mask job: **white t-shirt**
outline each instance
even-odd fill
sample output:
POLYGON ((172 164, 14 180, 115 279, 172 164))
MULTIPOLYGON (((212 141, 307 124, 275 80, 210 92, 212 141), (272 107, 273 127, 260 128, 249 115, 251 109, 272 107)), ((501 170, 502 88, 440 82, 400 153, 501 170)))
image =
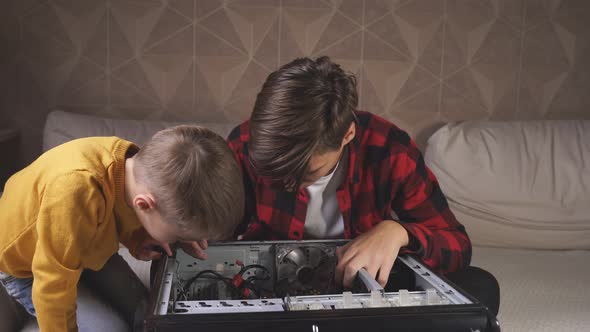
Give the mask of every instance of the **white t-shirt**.
POLYGON ((332 239, 344 237, 344 224, 336 193, 338 187, 341 183, 344 175, 341 168, 339 171, 339 164, 331 173, 317 180, 316 182, 305 188, 309 195, 304 231, 305 229, 304 238, 309 239, 332 239))

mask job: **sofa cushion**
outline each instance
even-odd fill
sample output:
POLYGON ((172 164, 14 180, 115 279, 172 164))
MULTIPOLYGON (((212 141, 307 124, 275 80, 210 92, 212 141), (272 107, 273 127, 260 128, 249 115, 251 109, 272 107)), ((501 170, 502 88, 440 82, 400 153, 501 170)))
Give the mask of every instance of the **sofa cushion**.
POLYGON ((437 177, 454 213, 465 226, 474 244, 488 246, 522 248, 555 249, 590 249, 590 121, 474 122, 447 124, 432 135, 426 146, 425 161, 437 177))
MULTIPOLYGON (((143 145, 153 134, 162 129, 172 126, 189 123, 156 121, 146 120, 129 120, 111 119, 60 111, 53 111, 48 115, 44 129, 43 146, 43 151, 45 151, 70 140, 84 137, 99 136, 117 136, 133 142, 139 145, 143 145)), ((238 123, 198 123, 194 122, 194 124, 198 124, 208 128, 225 138, 238 123)))
POLYGON ((491 272, 497 279, 501 288, 500 311, 498 317, 502 331, 533 331, 537 332, 572 331, 587 331, 590 324, 590 316, 587 311, 590 306, 590 288, 586 285, 590 279, 590 267, 587 263, 590 259, 590 251, 584 250, 571 250, 561 251, 474 247, 472 264, 491 272))

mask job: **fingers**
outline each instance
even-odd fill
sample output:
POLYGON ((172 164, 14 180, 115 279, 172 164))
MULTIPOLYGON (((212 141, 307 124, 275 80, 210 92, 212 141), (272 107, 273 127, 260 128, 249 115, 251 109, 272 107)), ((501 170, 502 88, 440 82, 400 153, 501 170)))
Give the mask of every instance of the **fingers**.
POLYGON ((173 256, 172 249, 171 249, 169 244, 165 243, 159 243, 159 244, 168 256, 173 256))
POLYGON ((149 252, 147 261, 156 260, 157 260, 161 259, 162 255, 160 252, 154 251, 150 251, 152 252, 149 252))
MULTIPOLYGON (((200 244, 194 241, 190 243, 191 251, 190 253, 192 256, 201 260, 206 260, 207 258, 207 254, 202 248, 200 244)), ((200 242, 203 240, 199 241, 200 242)))
POLYGON ((347 265, 348 261, 347 259, 346 261, 341 257, 340 257, 337 265, 335 271, 335 280, 338 284, 342 284, 343 279, 344 275, 344 271, 347 265))
POLYGON ((159 252, 154 250, 145 249, 147 250, 143 250, 137 257, 139 260, 146 261, 159 260, 162 256, 163 255, 159 252))
POLYGON ((203 260, 207 260, 208 256, 204 249, 206 249, 208 246, 207 240, 201 240, 195 241, 178 242, 178 245, 182 248, 184 252, 198 259, 203 260))
POLYGON ((350 263, 345 266, 344 270, 344 274, 342 283, 344 288, 349 290, 352 286, 353 281, 361 267, 362 266, 358 266, 353 262, 350 263))
POLYGON ((378 272, 380 271, 380 266, 377 264, 370 264, 366 269, 368 273, 369 273, 372 278, 376 280, 378 272))
POLYGON ((383 287, 387 284, 388 278, 393 265, 393 261, 384 260, 382 264, 368 264, 363 266, 363 262, 362 257, 357 256, 350 260, 341 268, 342 274, 342 284, 345 289, 351 288, 354 280, 357 276, 358 272, 361 268, 365 268, 371 277, 374 279, 383 287))
POLYGON ((161 251, 163 250, 168 256, 172 256, 172 251, 169 245, 165 243, 158 242, 158 241, 150 237, 147 238, 140 244, 136 258, 144 261, 148 261, 160 259, 162 255, 161 251))
POLYGON ((358 251, 356 246, 348 246, 353 242, 351 242, 346 246, 341 248, 337 248, 336 253, 338 257, 338 264, 335 273, 336 282, 341 284, 345 288, 347 289, 352 287, 353 282, 361 268, 365 268, 372 278, 378 281, 384 287, 386 284, 395 259, 395 254, 392 259, 390 256, 383 256, 376 254, 371 255, 362 250, 358 251))
POLYGON ((379 270, 379 273, 376 279, 376 280, 381 286, 385 288, 392 268, 394 263, 394 260, 384 261, 379 270))
POLYGON ((338 261, 341 261, 343 253, 343 251, 342 247, 337 247, 336 250, 336 256, 338 261))
POLYGON ((359 269, 363 267, 363 262, 358 256, 356 252, 353 248, 342 248, 346 252, 341 252, 341 257, 336 268, 335 273, 336 282, 342 284, 344 288, 352 288, 352 282, 356 276, 359 269))
POLYGON ((160 242, 150 237, 145 238, 140 246, 144 250, 158 252, 156 248, 161 248, 168 256, 172 256, 173 252, 169 244, 167 243, 160 242))
POLYGON ((342 257, 350 247, 353 242, 351 241, 352 242, 348 242, 348 243, 341 247, 337 247, 336 250, 336 254, 339 262, 342 258, 342 257))
POLYGON ((399 253, 399 250, 397 250, 392 254, 394 255, 389 256, 384 260, 382 261, 381 266, 379 270, 379 274, 377 279, 376 279, 381 285, 381 286, 385 288, 394 264, 399 253))
POLYGON ((345 245, 341 247, 337 247, 336 250, 336 254, 338 262, 337 266, 335 270, 335 277, 336 281, 338 284, 342 284, 342 282, 344 274, 344 270, 348 261, 350 260, 350 255, 346 256, 347 253, 350 254, 349 249, 352 242, 350 242, 345 245))

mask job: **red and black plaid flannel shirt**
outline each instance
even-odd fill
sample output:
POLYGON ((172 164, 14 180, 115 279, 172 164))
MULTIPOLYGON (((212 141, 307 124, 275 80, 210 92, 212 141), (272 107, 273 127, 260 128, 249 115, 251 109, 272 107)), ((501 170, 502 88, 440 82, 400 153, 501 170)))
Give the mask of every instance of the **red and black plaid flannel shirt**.
MULTIPOLYGON (((410 245, 402 249, 402 253, 412 253, 421 257, 426 264, 435 270, 444 273, 455 271, 469 265, 471 257, 471 244, 463 226, 455 218, 434 176, 425 164, 422 155, 408 134, 386 120, 367 112, 356 112, 357 118, 356 134, 342 158, 348 158, 346 178, 337 190, 337 197, 343 218, 346 238, 354 238, 384 220, 392 220, 392 210, 409 233, 410 245)), ((278 190, 268 178, 258 176, 248 158, 249 120, 231 131, 227 141, 235 154, 242 171, 246 195, 246 208, 244 220, 237 232, 249 240, 277 240, 282 239, 301 240, 304 235, 304 225, 307 209, 308 195, 305 189, 294 192, 278 190)))

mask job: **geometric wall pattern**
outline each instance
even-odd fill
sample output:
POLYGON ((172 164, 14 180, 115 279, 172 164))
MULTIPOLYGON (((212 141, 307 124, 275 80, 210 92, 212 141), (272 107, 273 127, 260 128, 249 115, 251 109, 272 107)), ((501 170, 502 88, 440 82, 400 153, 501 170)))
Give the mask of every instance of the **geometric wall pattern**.
POLYGON ((361 108, 384 116, 419 138, 443 122, 468 119, 526 120, 541 119, 590 119, 590 1, 582 0, 164 0, 4 0, 0 9, 0 127, 19 128, 23 139, 23 163, 31 161, 40 151, 41 131, 46 113, 55 108, 117 118, 217 121, 239 121, 248 118, 256 95, 267 74, 296 57, 328 55, 358 77, 361 108))

